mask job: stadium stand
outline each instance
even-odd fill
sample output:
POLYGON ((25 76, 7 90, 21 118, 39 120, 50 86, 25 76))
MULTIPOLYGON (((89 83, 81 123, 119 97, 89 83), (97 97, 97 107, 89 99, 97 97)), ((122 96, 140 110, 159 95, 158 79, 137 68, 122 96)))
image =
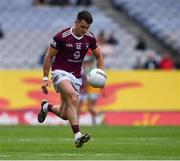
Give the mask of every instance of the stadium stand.
POLYGON ((167 45, 174 49, 175 51, 180 52, 180 34, 179 30, 180 24, 180 20, 179 22, 180 16, 179 11, 180 5, 180 1, 162 0, 157 0, 152 2, 151 0, 145 0, 147 1, 141 0, 132 0, 134 1, 128 0, 113 0, 113 4, 118 8, 122 9, 131 17, 148 30, 151 34, 155 35, 158 39, 162 41, 167 45))
MULTIPOLYGON (((41 55, 49 43, 53 35, 62 28, 69 26, 73 23, 76 13, 80 10, 84 9, 88 9, 95 16, 95 20, 93 25, 91 29, 97 35, 103 29, 107 36, 112 32, 114 33, 119 43, 113 47, 113 52, 105 58, 105 64, 106 68, 119 69, 132 69, 136 60, 136 58, 140 56, 143 60, 149 51, 150 50, 154 55, 158 57, 154 49, 149 49, 141 51, 135 49, 135 45, 137 44, 138 40, 135 36, 127 32, 127 30, 120 25, 115 22, 110 18, 105 16, 106 15, 95 6, 91 6, 87 8, 83 6, 74 6, 72 5, 64 7, 58 6, 48 6, 48 5, 36 7, 32 5, 33 1, 31 0, 26 1, 22 0, 0 0, 0 8, 1 12, 0 21, 5 34, 4 38, 0 40, 0 46, 1 50, 0 59, 0 68, 3 69, 28 69, 39 68, 42 66, 38 63, 41 55)), ((119 5, 123 5, 125 1, 120 1, 119 5)))

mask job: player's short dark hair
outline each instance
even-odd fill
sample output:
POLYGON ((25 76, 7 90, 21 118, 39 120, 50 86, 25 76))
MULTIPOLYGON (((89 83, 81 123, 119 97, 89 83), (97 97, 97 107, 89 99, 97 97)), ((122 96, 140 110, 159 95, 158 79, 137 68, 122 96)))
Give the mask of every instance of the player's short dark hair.
POLYGON ((82 11, 77 14, 77 20, 85 20, 88 24, 92 24, 93 23, 93 19, 91 13, 85 10, 82 11))

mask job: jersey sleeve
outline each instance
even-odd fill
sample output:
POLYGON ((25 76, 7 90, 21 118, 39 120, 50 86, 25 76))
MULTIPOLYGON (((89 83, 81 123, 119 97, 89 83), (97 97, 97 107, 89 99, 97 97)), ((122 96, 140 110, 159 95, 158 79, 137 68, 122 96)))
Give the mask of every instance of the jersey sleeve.
POLYGON ((91 41, 91 43, 89 47, 89 48, 93 50, 96 49, 98 45, 97 42, 96 37, 95 39, 94 35, 91 41))
POLYGON ((61 33, 57 33, 53 38, 50 43, 50 45, 53 49, 54 48, 58 50, 61 46, 62 38, 61 33))

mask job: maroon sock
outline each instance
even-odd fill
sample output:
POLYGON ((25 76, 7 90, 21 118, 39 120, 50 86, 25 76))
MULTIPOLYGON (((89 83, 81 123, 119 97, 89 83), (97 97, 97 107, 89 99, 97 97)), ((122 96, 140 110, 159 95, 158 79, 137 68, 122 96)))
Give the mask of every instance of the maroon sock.
POLYGON ((80 131, 79 129, 79 125, 73 125, 71 126, 74 133, 75 134, 80 131))
POLYGON ((52 104, 48 104, 47 110, 49 111, 47 112, 52 112, 52 109, 53 105, 52 104))

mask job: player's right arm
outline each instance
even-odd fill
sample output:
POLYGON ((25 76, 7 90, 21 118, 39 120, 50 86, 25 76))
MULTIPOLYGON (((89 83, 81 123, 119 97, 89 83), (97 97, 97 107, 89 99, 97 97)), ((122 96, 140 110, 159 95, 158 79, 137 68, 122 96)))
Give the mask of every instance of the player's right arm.
POLYGON ((49 72, 50 70, 51 64, 53 57, 57 54, 58 50, 50 46, 49 46, 44 59, 43 66, 43 77, 42 90, 44 94, 48 94, 48 92, 47 87, 50 86, 50 81, 48 79, 49 72))

